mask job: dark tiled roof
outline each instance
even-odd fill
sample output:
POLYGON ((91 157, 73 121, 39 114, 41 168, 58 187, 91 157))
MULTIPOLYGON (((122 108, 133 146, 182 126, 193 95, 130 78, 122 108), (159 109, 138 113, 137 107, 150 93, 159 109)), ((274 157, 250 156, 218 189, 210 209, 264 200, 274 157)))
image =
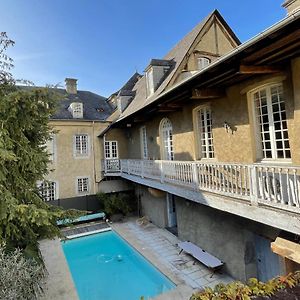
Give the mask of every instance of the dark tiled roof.
POLYGON ((106 98, 91 92, 87 91, 83 91, 79 90, 76 94, 69 94, 63 89, 56 89, 59 95, 61 94, 61 98, 58 104, 58 108, 55 114, 50 119, 57 120, 66 120, 70 119, 77 120, 86 120, 105 121, 111 114, 113 110, 109 104, 106 98), (73 119, 71 112, 68 109, 71 103, 78 102, 83 103, 83 119, 73 119))

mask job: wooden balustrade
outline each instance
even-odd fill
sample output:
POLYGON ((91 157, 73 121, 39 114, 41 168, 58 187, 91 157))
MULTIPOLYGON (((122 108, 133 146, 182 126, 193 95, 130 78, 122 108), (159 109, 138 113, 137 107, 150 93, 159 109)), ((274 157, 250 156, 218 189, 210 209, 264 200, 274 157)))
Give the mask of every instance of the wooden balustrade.
POLYGON ((104 172, 108 175, 114 173, 127 174, 147 179, 155 180, 160 182, 196 190, 206 191, 222 195, 245 200, 255 204, 264 204, 274 206, 281 208, 290 208, 294 210, 300 207, 300 167, 291 167, 260 164, 251 164, 209 163, 182 161, 142 160, 134 160, 132 159, 120 160, 104 160, 104 172))

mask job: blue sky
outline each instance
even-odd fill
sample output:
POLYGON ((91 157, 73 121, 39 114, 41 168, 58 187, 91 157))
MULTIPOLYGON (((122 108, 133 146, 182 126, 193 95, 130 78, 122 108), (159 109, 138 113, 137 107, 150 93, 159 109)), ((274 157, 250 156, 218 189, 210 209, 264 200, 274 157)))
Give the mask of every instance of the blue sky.
POLYGON ((15 59, 15 68, 13 72, 16 78, 28 79, 39 85, 63 83, 65 77, 78 78, 79 89, 92 91, 105 96, 109 95, 120 87, 137 70, 141 73, 152 58, 160 58, 200 21, 213 10, 217 8, 242 42, 247 40, 281 19, 285 16, 285 11, 281 6, 283 0, 210 0, 204 1, 196 0, 22 0, 2 0, 0 14, 0 31, 6 31, 11 39, 15 40, 16 44, 9 52, 10 56, 15 59))

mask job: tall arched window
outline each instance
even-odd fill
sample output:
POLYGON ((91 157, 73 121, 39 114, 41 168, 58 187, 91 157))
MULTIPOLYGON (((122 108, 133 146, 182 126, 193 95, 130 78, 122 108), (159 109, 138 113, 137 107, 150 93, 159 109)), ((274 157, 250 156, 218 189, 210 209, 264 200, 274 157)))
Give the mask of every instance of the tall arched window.
POLYGON ((193 111, 194 115, 194 128, 196 137, 197 151, 197 158, 204 159, 210 159, 214 158, 213 134, 212 129, 212 115, 211 110, 209 106, 202 106, 197 108, 193 111))
POLYGON ((173 132, 172 125, 171 121, 167 118, 165 118, 161 120, 159 129, 160 133, 161 147, 162 159, 165 160, 174 160, 173 143, 173 132))

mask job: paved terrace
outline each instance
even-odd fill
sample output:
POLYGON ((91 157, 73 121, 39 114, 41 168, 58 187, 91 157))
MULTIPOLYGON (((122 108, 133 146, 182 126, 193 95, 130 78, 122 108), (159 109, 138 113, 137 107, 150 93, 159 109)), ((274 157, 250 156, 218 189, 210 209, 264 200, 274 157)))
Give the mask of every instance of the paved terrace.
MULTIPOLYGON (((126 240, 155 266, 176 284, 177 288, 171 291, 156 297, 155 300, 188 300, 194 290, 200 289, 207 285, 212 287, 221 282, 228 283, 234 279, 225 274, 213 273, 203 265, 195 260, 190 256, 184 253, 179 255, 179 248, 176 246, 179 241, 177 237, 165 230, 158 228, 150 223, 146 225, 137 225, 135 219, 131 219, 125 222, 111 224, 111 227, 126 240)), ((74 300, 78 299, 75 287, 61 247, 58 239, 54 240, 45 240, 41 242, 41 250, 49 274, 43 300, 74 300)), ((72 227, 72 233, 77 235, 76 228, 72 227)), ((77 229, 82 232, 82 225, 77 229)), ((96 225, 95 223, 91 228, 96 225)))

